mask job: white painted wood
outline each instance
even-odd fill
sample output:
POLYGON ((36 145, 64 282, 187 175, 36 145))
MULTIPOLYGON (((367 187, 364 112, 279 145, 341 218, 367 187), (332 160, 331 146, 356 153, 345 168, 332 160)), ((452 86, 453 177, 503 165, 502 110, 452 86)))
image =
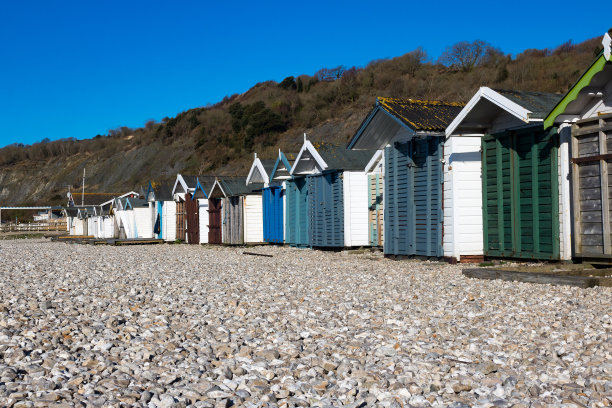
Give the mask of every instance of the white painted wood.
POLYGON ((481 87, 457 116, 450 124, 445 131, 447 137, 455 133, 460 124, 465 120, 468 115, 482 99, 488 100, 525 123, 528 123, 531 112, 488 87, 481 87))
POLYGON ((163 222, 163 230, 162 228, 163 239, 166 241, 172 242, 176 240, 176 201, 165 201, 163 204, 162 216, 163 222))
POLYGON ((103 234, 102 238, 113 238, 115 234, 115 225, 114 216, 107 216, 103 217, 103 234))
POLYGON ((244 197, 244 229, 245 227, 244 235, 245 243, 260 243, 264 242, 263 235, 263 205, 262 207, 263 200, 261 195, 248 195, 244 197))
POLYGON ((198 199, 199 228, 200 244, 204 244, 208 243, 209 222, 209 218, 208 207, 209 209, 208 199, 198 199))
POLYGON ((151 224, 151 218, 150 211, 149 207, 137 207, 132 210, 133 214, 135 226, 135 238, 153 238, 153 227, 151 224))
POLYGON ((269 176, 263 166, 260 160, 255 153, 255 158, 248 175, 246 181, 246 185, 253 183, 264 183, 264 187, 268 187, 270 181, 269 176))
POLYGON ((452 136, 445 141, 444 150, 444 227, 443 246, 444 256, 454 258, 458 261, 465 255, 483 255, 482 185, 481 174, 481 138, 477 136, 452 136))
POLYGON ((80 219, 79 219, 75 217, 74 220, 74 227, 75 225, 74 231, 74 235, 80 236, 78 235, 84 235, 84 220, 80 219))
POLYGON ((368 195, 367 176, 365 172, 353 172, 345 171, 343 174, 343 190, 344 212, 344 243, 346 247, 357 246, 369 246, 368 202, 368 195))
POLYGON ((312 144, 311 142, 306 139, 306 135, 304 135, 304 143, 294 163, 290 172, 291 175, 320 173, 328 167, 327 163, 323 159, 312 144))
POLYGON ((559 231, 560 235, 560 257, 564 260, 571 260, 572 256, 571 233, 571 205, 570 182, 569 144, 571 140, 571 125, 567 124, 562 124, 559 129, 560 144, 558 161, 559 187, 559 215, 560 227, 559 231))

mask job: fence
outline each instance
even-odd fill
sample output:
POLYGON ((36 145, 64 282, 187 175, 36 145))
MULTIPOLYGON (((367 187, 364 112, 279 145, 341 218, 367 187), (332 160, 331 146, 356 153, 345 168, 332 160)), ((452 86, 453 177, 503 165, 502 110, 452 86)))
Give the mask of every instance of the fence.
POLYGON ((12 232, 35 231, 67 231, 67 224, 65 220, 58 221, 31 223, 25 223, 15 224, 13 223, 0 225, 0 232, 12 232))

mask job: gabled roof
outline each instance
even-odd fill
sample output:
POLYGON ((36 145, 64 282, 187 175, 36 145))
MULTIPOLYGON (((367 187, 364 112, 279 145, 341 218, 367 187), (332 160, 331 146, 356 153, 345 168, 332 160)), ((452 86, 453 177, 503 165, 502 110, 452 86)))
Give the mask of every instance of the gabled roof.
POLYGON ((402 98, 390 98, 378 97, 374 108, 364 120, 348 145, 349 149, 364 148, 357 145, 361 138, 373 137, 377 140, 373 143, 360 143, 368 148, 378 149, 383 147, 395 136, 404 128, 407 133, 424 132, 441 134, 466 104, 455 102, 431 101, 402 98))
POLYGON ((126 198, 133 209, 139 207, 148 207, 149 205, 148 201, 144 199, 138 198, 126 198))
POLYGON ((259 183, 263 183, 266 185, 270 182, 270 175, 273 170, 277 160, 262 160, 255 155, 254 160, 248 175, 246 179, 246 184, 259 183))
POLYGON ((349 150, 344 146, 326 143, 315 143, 314 146, 327 164, 326 170, 363 170, 372 157, 377 152, 374 150, 349 150))
POLYGON ((375 150, 349 150, 343 146, 327 143, 318 143, 314 144, 305 138, 304 143, 291 169, 290 175, 321 172, 328 170, 359 170, 363 171, 366 165, 375 153, 375 150))
POLYGON ((488 87, 481 87, 449 125, 445 132, 447 137, 460 132, 471 134, 483 134, 491 130, 497 118, 503 115, 509 120, 517 125, 526 124, 534 122, 541 122, 546 113, 557 103, 561 96, 556 94, 526 91, 504 90, 495 90, 488 87))
POLYGON ((544 120, 544 128, 547 128, 558 122, 563 122, 561 115, 567 115, 574 116, 567 119, 574 120, 588 105, 593 103, 593 99, 603 97, 602 91, 606 84, 612 81, 612 39, 608 31, 604 36, 602 42, 604 49, 595 59, 592 64, 549 113, 544 120))
POLYGON ((209 198, 209 194, 214 184, 216 177, 214 176, 197 176, 197 183, 192 193, 192 199, 201 198, 209 198))
POLYGON ((460 111, 465 104, 457 102, 430 101, 400 98, 390 98, 378 97, 377 102, 381 108, 385 110, 400 120, 413 130, 418 131, 444 131, 448 125, 460 111))
POLYGON ((294 153, 290 153, 284 154, 279 148, 279 154, 276 160, 274 167, 269 176, 270 180, 273 181, 288 180, 292 175, 290 174, 292 166, 289 160, 294 160, 298 156, 294 153))
POLYGON ((540 92, 493 89, 495 91, 512 101, 530 111, 529 119, 544 119, 550 111, 561 99, 563 95, 550 93, 540 92))
POLYGON ((211 175, 187 175, 177 174, 177 178, 172 189, 172 195, 177 194, 177 187, 181 187, 184 192, 194 192, 199 183, 206 193, 207 195, 208 193, 207 185, 211 187, 214 182, 215 176, 211 175))
POLYGON ((145 197, 148 201, 173 201, 172 194, 172 186, 165 184, 159 184, 154 187, 150 181, 145 197))
POLYGON ((234 176, 227 176, 223 177, 218 177, 215 182, 210 192, 209 197, 214 198, 228 197, 253 194, 257 193, 264 187, 263 183, 258 183, 247 185, 246 182, 246 177, 234 176))

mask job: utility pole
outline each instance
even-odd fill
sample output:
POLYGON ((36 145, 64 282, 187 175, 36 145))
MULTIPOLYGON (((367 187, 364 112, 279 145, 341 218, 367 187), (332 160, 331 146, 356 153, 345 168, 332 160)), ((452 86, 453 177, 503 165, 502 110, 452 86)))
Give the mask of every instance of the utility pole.
POLYGON ((82 191, 82 206, 84 206, 84 202, 85 184, 85 167, 83 170, 83 174, 82 191))

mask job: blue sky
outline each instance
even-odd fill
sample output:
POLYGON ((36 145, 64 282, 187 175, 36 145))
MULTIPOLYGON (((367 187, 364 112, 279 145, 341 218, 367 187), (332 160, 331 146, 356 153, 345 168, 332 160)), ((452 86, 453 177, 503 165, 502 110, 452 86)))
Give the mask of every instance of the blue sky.
POLYGON ((0 146, 17 142, 29 144, 46 138, 55 139, 66 137, 89 138, 119 126, 141 127, 148 119, 159 120, 191 108, 219 101, 226 95, 243 92, 258 82, 271 79, 279 81, 288 75, 312 74, 322 67, 364 65, 374 59, 397 56, 421 46, 435 59, 447 46, 462 40, 483 39, 507 53, 516 54, 527 48, 554 47, 570 39, 576 42, 602 35, 612 24, 602 13, 589 13, 586 23, 568 21, 567 10, 575 8, 575 2, 559 2, 515 1, 502 9, 492 6, 491 2, 412 2, 408 1, 366 2, 359 1, 294 3, 277 1, 264 2, 150 1, 3 1, 0 20, 0 146))

